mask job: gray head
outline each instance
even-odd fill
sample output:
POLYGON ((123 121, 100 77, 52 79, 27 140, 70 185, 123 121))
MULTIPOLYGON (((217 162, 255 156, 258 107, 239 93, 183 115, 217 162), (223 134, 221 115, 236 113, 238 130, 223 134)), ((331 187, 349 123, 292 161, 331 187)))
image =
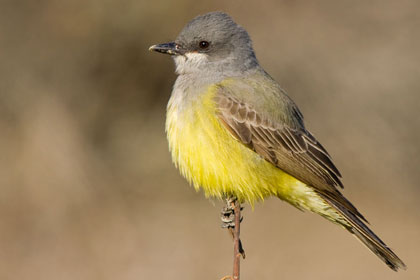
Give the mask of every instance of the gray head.
POLYGON ((176 71, 178 74, 199 73, 207 74, 216 72, 220 74, 226 74, 235 75, 259 66, 252 47, 252 42, 246 30, 234 22, 230 16, 225 13, 219 12, 212 12, 195 18, 186 25, 174 42, 151 46, 150 50, 173 55, 176 66, 176 71))

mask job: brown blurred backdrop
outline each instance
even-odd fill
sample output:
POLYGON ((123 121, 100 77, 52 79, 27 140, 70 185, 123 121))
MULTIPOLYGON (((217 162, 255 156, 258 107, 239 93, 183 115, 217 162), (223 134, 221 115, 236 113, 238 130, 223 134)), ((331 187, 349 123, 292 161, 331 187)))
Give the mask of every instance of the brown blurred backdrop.
POLYGON ((260 63, 286 89, 305 115, 307 126, 328 149, 344 176, 345 194, 371 222, 373 228, 399 255, 410 266, 407 272, 394 273, 346 232, 315 215, 300 212, 276 199, 270 199, 252 209, 247 205, 241 234, 248 257, 242 264, 243 279, 419 279, 420 221, 419 190, 420 142, 420 70, 419 1, 208 1, 204 4, 189 0, 167 1, 121 0, 25 1, 1 0, 0 9, 0 279, 218 279, 231 272, 232 244, 228 234, 220 228, 219 213, 222 203, 208 200, 190 188, 171 163, 164 132, 165 107, 175 78, 173 63, 169 57, 146 51, 150 45, 172 40, 188 20, 201 13, 216 10, 227 11, 251 33, 260 63))

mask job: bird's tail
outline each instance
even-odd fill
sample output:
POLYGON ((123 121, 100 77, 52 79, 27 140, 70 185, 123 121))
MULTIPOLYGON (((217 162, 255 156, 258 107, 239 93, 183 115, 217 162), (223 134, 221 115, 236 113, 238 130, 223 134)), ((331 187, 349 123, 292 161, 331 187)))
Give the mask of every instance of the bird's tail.
POLYGON ((326 202, 336 211, 341 215, 348 224, 343 226, 356 237, 365 245, 387 265, 396 272, 399 269, 406 269, 406 266, 400 258, 372 231, 368 227, 365 223, 354 214, 349 211, 342 205, 338 202, 333 199, 327 197, 323 195, 321 195, 326 202))

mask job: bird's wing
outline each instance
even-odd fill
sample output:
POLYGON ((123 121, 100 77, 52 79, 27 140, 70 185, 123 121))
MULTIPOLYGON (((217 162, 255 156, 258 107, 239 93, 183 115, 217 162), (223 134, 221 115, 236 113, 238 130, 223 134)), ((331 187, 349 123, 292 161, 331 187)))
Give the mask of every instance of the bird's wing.
POLYGON ((296 123, 302 123, 301 126, 294 126, 290 125, 286 122, 274 121, 275 117, 270 117, 259 112, 251 105, 231 95, 221 86, 215 100, 220 121, 235 138, 271 163, 299 180, 312 187, 318 192, 343 206, 355 215, 365 219, 350 202, 337 190, 337 186, 344 187, 340 180, 340 173, 333 163, 330 156, 327 152, 311 133, 304 128, 302 116, 293 101, 286 106, 297 108, 288 108, 287 110, 298 113, 293 118, 302 118, 296 123))

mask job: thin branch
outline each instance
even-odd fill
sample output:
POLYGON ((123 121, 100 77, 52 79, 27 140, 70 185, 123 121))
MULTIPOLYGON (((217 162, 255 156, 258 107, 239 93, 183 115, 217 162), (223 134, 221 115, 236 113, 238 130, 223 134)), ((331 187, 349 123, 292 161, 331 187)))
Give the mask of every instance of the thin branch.
POLYGON ((240 232, 241 212, 241 208, 239 200, 235 200, 231 202, 234 209, 235 220, 234 235, 234 252, 233 273, 233 279, 235 280, 239 280, 240 278, 240 259, 242 255, 241 251, 243 251, 242 248, 240 238, 240 232))
POLYGON ((234 245, 233 275, 231 276, 225 276, 220 280, 240 280, 240 260, 241 256, 245 259, 245 252, 242 246, 242 243, 240 239, 240 224, 242 220, 241 213, 242 208, 239 202, 236 197, 230 197, 226 199, 226 206, 222 209, 221 213, 222 227, 227 228, 233 239, 234 245))

